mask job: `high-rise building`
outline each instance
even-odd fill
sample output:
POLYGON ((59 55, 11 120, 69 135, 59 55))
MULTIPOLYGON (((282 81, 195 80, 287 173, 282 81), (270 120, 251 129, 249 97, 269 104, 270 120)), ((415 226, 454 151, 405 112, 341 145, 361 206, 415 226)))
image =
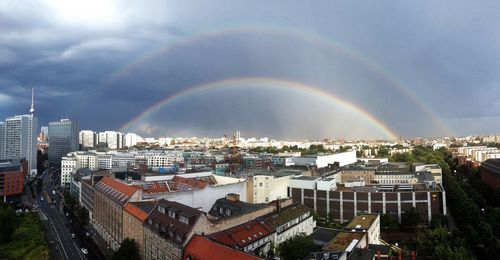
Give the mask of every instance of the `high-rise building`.
POLYGON ((49 125, 48 138, 49 136, 49 142, 48 159, 50 164, 58 166, 61 165, 61 160, 63 156, 70 152, 77 151, 79 147, 78 140, 79 127, 77 122, 73 120, 66 119, 62 119, 58 122, 50 122, 49 125))
POLYGON ((28 162, 28 168, 31 175, 36 173, 37 163, 37 149, 36 140, 37 118, 32 115, 23 115, 6 118, 4 132, 4 147, 3 158, 10 159, 20 159, 25 158, 28 162))
POLYGON ((41 140, 40 141, 44 142, 48 141, 48 127, 46 126, 42 126, 41 129, 41 138, 40 138, 41 140))
POLYGON ((4 158, 4 154, 5 132, 5 124, 2 122, 0 122, 0 159, 2 159, 4 158))
POLYGON ((104 132, 99 132, 98 137, 98 142, 99 146, 105 145, 107 148, 112 149, 118 149, 123 147, 123 134, 119 132, 111 131, 106 131, 104 132))
POLYGON ((32 101, 29 115, 18 115, 6 118, 5 123, 0 123, 0 158, 16 160, 24 158, 28 161, 28 172, 31 176, 36 175, 37 163, 37 134, 36 132, 38 119, 34 115, 35 110, 34 107, 34 91, 32 88, 32 101))
POLYGON ((86 150, 95 147, 97 143, 97 136, 95 132, 91 130, 81 130, 79 134, 79 142, 83 150, 86 150))
POLYGON ((126 133, 124 136, 124 145, 128 147, 131 147, 137 144, 138 143, 143 141, 142 137, 134 133, 126 133))

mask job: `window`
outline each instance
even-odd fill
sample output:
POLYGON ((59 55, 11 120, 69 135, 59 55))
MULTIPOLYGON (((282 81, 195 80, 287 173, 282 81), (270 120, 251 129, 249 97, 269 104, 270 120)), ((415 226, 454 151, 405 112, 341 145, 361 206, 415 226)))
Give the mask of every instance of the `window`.
POLYGON ((180 222, 187 224, 189 224, 189 219, 186 217, 181 215, 179 218, 180 222))
POLYGON ((168 213, 170 217, 175 218, 176 217, 175 212, 169 210, 168 213))
POLYGON ((259 183, 259 187, 263 187, 263 183, 261 183, 263 182, 259 183))
POLYGON ((158 211, 164 214, 165 212, 165 208, 161 206, 158 206, 158 211))

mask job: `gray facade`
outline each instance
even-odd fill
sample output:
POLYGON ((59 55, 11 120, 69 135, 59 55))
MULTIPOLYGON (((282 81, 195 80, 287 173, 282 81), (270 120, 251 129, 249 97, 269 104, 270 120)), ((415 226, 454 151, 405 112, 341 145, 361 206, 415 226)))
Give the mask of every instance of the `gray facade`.
POLYGON ((49 141, 48 158, 50 164, 52 165, 59 166, 61 163, 61 158, 70 152, 77 151, 79 150, 79 127, 77 121, 67 119, 63 119, 58 122, 50 122, 48 132, 49 141))
POLYGON ((29 171, 33 170, 37 168, 37 139, 36 141, 37 118, 31 115, 20 115, 22 116, 7 117, 3 129, 3 154, 2 158, 17 159, 25 158, 28 162, 29 171))

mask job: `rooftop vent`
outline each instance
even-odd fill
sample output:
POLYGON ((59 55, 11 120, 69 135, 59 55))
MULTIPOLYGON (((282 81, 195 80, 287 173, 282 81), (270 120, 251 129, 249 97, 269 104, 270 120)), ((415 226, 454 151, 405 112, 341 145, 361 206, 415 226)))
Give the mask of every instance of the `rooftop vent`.
POLYGON ((225 197, 226 200, 236 202, 240 200, 240 195, 235 193, 228 193, 225 197))

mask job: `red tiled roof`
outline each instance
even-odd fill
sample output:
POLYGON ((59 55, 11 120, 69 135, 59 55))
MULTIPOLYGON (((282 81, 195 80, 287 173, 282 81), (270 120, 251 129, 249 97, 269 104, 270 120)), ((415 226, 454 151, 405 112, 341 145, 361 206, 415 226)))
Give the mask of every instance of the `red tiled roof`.
POLYGON ((186 178, 178 176, 174 176, 174 177, 171 182, 186 184, 194 188, 201 189, 205 188, 208 184, 207 182, 191 178, 186 178))
POLYGON ((242 248, 270 235, 274 232, 274 229, 268 224, 262 221, 253 220, 244 224, 210 235, 210 238, 214 239, 217 242, 233 248, 242 248))
MULTIPOLYGON (((128 213, 135 217, 141 221, 144 222, 148 216, 150 212, 151 211, 147 212, 138 207, 137 207, 132 203, 130 202, 125 205, 124 210, 128 213)), ((152 202, 152 207, 154 202, 152 202)))
POLYGON ((250 260, 261 259, 255 256, 249 255, 241 251, 236 250, 217 243, 199 235, 194 235, 190 241, 186 246, 184 250, 184 254, 183 259, 185 260, 189 257, 194 260, 212 260, 235 259, 250 260))
POLYGON ((138 188, 134 186, 130 186, 116 180, 115 179, 108 176, 104 176, 101 180, 101 182, 124 194, 130 197, 138 190, 138 188))

